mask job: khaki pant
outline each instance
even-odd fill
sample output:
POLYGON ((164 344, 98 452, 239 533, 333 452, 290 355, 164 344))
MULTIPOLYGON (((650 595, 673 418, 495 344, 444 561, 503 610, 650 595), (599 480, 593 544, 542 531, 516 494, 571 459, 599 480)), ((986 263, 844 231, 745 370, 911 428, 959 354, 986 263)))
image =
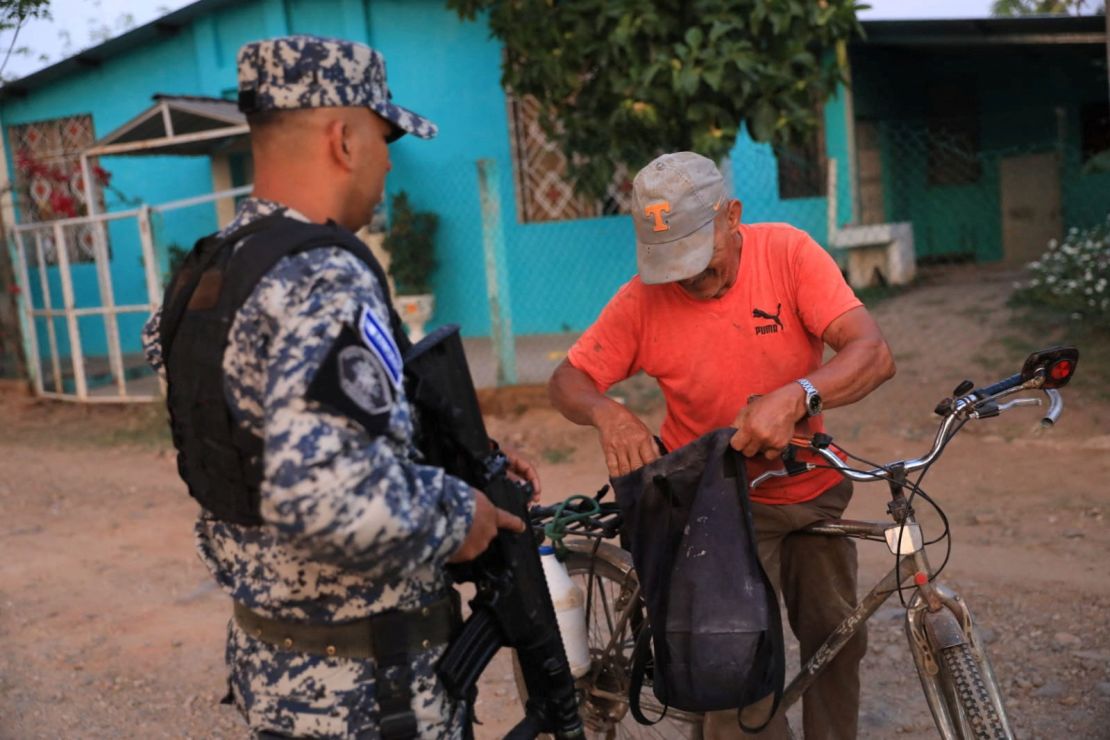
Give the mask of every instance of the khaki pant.
MULTIPOLYGON (((814 499, 800 504, 778 505, 752 504, 758 551, 764 567, 776 590, 784 599, 789 623, 800 644, 801 659, 803 663, 817 650, 832 631, 856 606, 857 566, 855 542, 848 538, 793 534, 797 530, 818 520, 840 517, 852 495, 852 483, 843 481, 814 499)), ((803 697, 803 727, 805 740, 855 738, 857 733, 859 690, 858 666, 867 649, 865 625, 853 637, 810 687, 803 697)), ((726 740, 749 737, 778 740, 791 737, 784 713, 780 712, 762 732, 754 736, 742 732, 738 726, 736 710, 707 713, 704 729, 707 740, 726 740)), ((745 723, 758 724, 766 716, 766 712, 745 712, 745 723)))

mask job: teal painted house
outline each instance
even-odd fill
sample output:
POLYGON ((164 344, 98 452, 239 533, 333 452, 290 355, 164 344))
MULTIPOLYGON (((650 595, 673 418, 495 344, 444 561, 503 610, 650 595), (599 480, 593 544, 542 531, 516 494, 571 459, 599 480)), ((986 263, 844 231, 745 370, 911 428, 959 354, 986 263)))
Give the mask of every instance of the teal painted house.
MULTIPOLYGON (((136 369, 143 309, 102 313, 106 284, 116 306, 145 306, 174 249, 187 247, 229 215, 230 199, 159 209, 159 205, 249 184, 250 164, 233 104, 236 50, 247 40, 290 33, 332 34, 368 43, 385 53, 394 98, 440 124, 440 135, 428 143, 408 136, 393 146, 388 192, 406 191, 417 209, 438 213, 435 323, 458 322, 470 338, 491 335, 490 288, 498 287, 501 315, 517 337, 578 332, 591 322, 607 299, 635 270, 625 177, 598 203, 576 198, 559 175, 563 159, 544 140, 527 101, 509 99, 499 85, 501 48, 482 23, 464 23, 439 0, 203 0, 0 89, 0 113, 7 178, 15 185, 4 210, 7 226, 86 214, 84 174, 94 181, 92 210, 114 214, 149 205, 151 238, 146 250, 134 215, 97 226, 65 221, 70 287, 50 235, 38 246, 28 231, 21 245, 27 265, 24 291, 33 314, 24 324, 48 379, 52 351, 62 360, 53 377, 66 388, 74 336, 94 385, 123 371, 97 374, 91 367, 117 345, 127 367, 136 369), (79 152, 107 142, 139 142, 146 131, 148 148, 100 156, 96 163, 110 177, 80 169, 79 152), (479 194, 478 161, 491 165, 500 221, 492 225, 479 194), (228 135, 166 144, 163 116, 187 139, 222 126, 228 135), (492 227, 504 246, 500 265, 490 265, 485 257, 492 227), (69 311, 42 311, 48 292, 56 308, 69 293, 69 311)), ((1110 175, 1084 169, 1094 153, 1109 148, 1105 36, 1102 18, 1030 18, 1011 20, 865 23, 867 38, 850 46, 852 83, 824 106, 823 127, 806 148, 777 152, 741 136, 726 168, 749 221, 779 220, 797 224, 827 245, 831 227, 912 222, 918 259, 1026 259, 1033 248, 1070 226, 1098 222, 1110 203, 1110 175)))
POLYGON ((912 221, 918 259, 968 257, 983 261, 1028 261, 1043 252, 1047 241, 1068 228, 1102 223, 1110 209, 1110 172, 1093 172, 1091 159, 1110 147, 1105 19, 1098 17, 1040 17, 1009 19, 867 23, 867 41, 851 47, 855 158, 855 219, 860 223, 912 221))

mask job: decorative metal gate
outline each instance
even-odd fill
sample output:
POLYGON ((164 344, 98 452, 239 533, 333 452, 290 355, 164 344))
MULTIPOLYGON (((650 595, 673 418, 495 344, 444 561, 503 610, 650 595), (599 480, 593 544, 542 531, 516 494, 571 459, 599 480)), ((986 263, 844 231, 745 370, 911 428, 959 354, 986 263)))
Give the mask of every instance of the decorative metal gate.
POLYGON ((8 241, 19 289, 20 320, 28 366, 36 394, 41 397, 84 402, 145 402, 161 399, 160 383, 144 369, 141 356, 124 356, 118 319, 125 314, 149 315, 161 301, 162 283, 152 221, 160 215, 246 194, 251 187, 245 187, 129 210, 17 225, 10 230, 8 241), (111 268, 113 259, 122 258, 108 250, 108 233, 111 225, 131 222, 137 231, 145 288, 145 302, 117 304, 111 268), (92 369, 85 353, 80 320, 86 317, 101 317, 107 349, 106 356, 95 357, 92 369), (90 251, 98 290, 98 305, 77 305, 74 278, 75 268, 87 270, 90 251), (90 382, 90 375, 110 380, 102 384, 90 382), (106 360, 105 368, 94 367, 106 360))

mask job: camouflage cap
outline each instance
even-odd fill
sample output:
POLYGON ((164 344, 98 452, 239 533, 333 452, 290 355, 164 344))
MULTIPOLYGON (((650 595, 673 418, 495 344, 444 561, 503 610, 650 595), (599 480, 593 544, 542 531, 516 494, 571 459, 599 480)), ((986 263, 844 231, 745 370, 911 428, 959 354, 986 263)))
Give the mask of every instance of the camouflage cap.
POLYGON ((263 111, 329 107, 368 107, 393 125, 394 132, 388 141, 393 141, 408 132, 425 139, 434 137, 438 127, 429 120, 391 102, 391 95, 386 82, 385 60, 381 53, 365 45, 349 41, 308 35, 297 35, 246 43, 238 53, 239 109, 246 114, 263 111))

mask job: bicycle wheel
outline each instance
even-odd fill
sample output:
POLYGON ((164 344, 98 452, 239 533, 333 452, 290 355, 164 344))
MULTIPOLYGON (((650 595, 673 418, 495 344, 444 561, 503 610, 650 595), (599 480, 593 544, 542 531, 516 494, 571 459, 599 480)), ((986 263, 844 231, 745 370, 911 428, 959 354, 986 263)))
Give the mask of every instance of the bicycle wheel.
MULTIPOLYGON (((618 625, 621 614, 632 597, 638 600, 638 584, 629 553, 606 543, 600 544, 594 555, 594 542, 568 542, 569 556, 564 563, 572 579, 585 593, 589 610, 587 616, 589 645, 592 665, 590 673, 576 681, 581 716, 589 738, 623 739, 654 738, 669 740, 694 740, 701 737, 702 715, 683 712, 670 708, 665 711, 651 691, 649 675, 641 693, 641 710, 650 719, 662 716, 660 722, 649 726, 639 724, 631 715, 628 703, 632 652, 635 640, 634 629, 644 621, 642 602, 635 607, 634 616, 623 625, 618 625), (613 655, 604 655, 616 630, 613 655)), ((519 694, 523 701, 527 695, 522 676, 513 661, 519 694)))
POLYGON ((960 644, 944 648, 940 652, 941 661, 950 681, 953 692, 952 698, 957 706, 953 707, 964 719, 973 739, 980 740, 1008 740, 1011 736, 1007 731, 1005 722, 998 714, 986 681, 970 645, 960 644))

